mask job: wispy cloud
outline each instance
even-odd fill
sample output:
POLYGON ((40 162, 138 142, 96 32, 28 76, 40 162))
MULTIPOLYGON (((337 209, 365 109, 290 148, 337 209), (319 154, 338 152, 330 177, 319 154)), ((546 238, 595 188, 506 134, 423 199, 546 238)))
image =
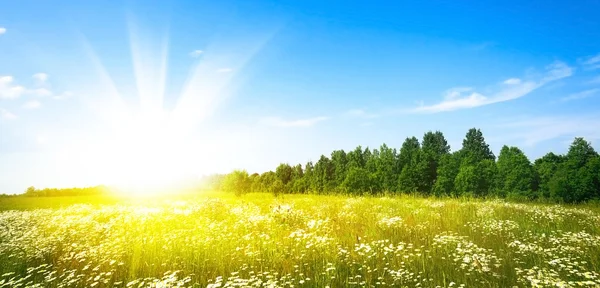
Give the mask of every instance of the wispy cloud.
POLYGON ((29 94, 33 94, 33 95, 42 97, 46 96, 50 96, 53 94, 52 91, 49 90, 44 88, 39 88, 35 89, 27 90, 28 95, 29 94))
POLYGON ((7 29, 3 27, 0 27, 0 35, 5 34, 6 33, 7 29))
POLYGON ((585 83, 590 84, 600 84, 600 75, 598 76, 597 76, 593 78, 587 82, 585 83))
POLYGON ((73 96, 73 93, 69 91, 66 91, 59 95, 56 95, 52 96, 52 99, 57 100, 63 100, 69 98, 73 96))
POLYGON ((600 92, 600 88, 594 88, 596 89, 591 89, 576 93, 570 95, 566 97, 561 98, 560 100, 561 102, 565 102, 569 101, 582 99, 590 97, 595 95, 599 93, 600 92))
POLYGON ((344 114, 348 116, 366 119, 376 118, 380 116, 377 114, 375 114, 369 113, 362 109, 353 109, 346 111, 344 114))
POLYGON ((572 75, 574 69, 562 62, 556 62, 547 66, 544 75, 535 80, 517 81, 513 78, 507 79, 501 83, 505 85, 499 85, 495 92, 485 95, 476 91, 470 87, 463 87, 453 88, 447 91, 442 102, 428 106, 422 105, 411 110, 412 113, 436 113, 471 108, 502 102, 516 99, 522 97, 543 86, 549 83, 572 75))
POLYGON ((318 123, 329 119, 329 117, 322 116, 316 117, 304 119, 294 120, 285 120, 281 118, 277 117, 268 117, 264 118, 259 121, 260 124, 268 126, 281 127, 309 127, 313 126, 318 123))
POLYGON ((3 119, 9 120, 16 119, 17 117, 16 115, 5 109, 1 108, 0 109, 0 118, 3 119))
POLYGON ((14 99, 20 97, 26 90, 24 87, 14 84, 14 78, 11 76, 0 76, 0 99, 14 99))
POLYGON ((37 109, 41 107, 41 102, 40 102, 36 100, 31 100, 27 102, 23 105, 24 110, 25 109, 37 109))
POLYGON ((233 71, 233 69, 231 68, 221 68, 216 71, 219 73, 228 73, 233 71))
POLYGON ((509 85, 517 85, 521 83, 521 80, 518 78, 511 78, 506 80, 502 83, 509 85))
POLYGON ((38 85, 42 85, 45 84, 48 79, 48 74, 44 73, 37 73, 33 75, 32 74, 32 78, 36 80, 36 84, 38 85))
POLYGON ((529 118, 524 120, 509 122, 505 122, 498 125, 498 128, 507 128, 511 130, 513 134, 511 138, 519 139, 523 141, 524 145, 532 147, 539 143, 558 138, 567 137, 583 137, 587 139, 600 139, 600 130, 596 129, 600 126, 600 117, 596 115, 583 115, 579 116, 573 115, 568 116, 542 117, 529 118))
POLYGON ((189 53, 190 58, 191 57, 196 58, 200 56, 202 53, 203 55, 203 51, 201 50, 195 50, 189 53))
MULTIPOLYGON (((39 87, 39 88, 30 89, 20 85, 16 84, 12 76, 0 76, 0 99, 14 99, 18 98, 23 95, 32 95, 42 97, 49 96, 53 95, 53 92, 46 88, 39 87)), ((40 86, 48 79, 47 75, 43 73, 34 74, 33 78, 39 81, 40 86)))
POLYGON ((591 70, 600 69, 600 54, 598 54, 594 56, 590 56, 586 58, 584 58, 581 62, 585 69, 591 70))

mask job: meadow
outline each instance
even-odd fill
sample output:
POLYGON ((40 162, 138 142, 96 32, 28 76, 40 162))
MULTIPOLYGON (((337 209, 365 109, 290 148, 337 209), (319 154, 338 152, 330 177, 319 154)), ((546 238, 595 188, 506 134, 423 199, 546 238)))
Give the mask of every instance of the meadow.
POLYGON ((210 193, 204 196, 139 199, 86 199, 93 204, 58 196, 50 206, 47 198, 14 198, 0 199, 0 285, 0 287, 387 287, 600 287, 600 210, 596 207, 509 203, 501 200, 419 198, 405 195, 396 197, 363 197, 291 195, 275 198, 271 194, 253 193, 238 197, 223 193, 210 193))

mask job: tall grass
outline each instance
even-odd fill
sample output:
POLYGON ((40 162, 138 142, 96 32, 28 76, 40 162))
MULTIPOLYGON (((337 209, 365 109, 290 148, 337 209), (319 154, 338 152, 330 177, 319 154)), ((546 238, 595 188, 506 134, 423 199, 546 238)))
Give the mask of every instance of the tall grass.
POLYGON ((597 210, 584 207, 527 204, 463 199, 426 199, 408 196, 394 197, 358 197, 295 195, 277 199, 268 194, 249 194, 239 198, 218 194, 176 199, 127 200, 96 205, 79 204, 53 209, 15 210, 0 212, 0 287, 160 287, 384 287, 493 287, 600 286, 600 215, 597 210))

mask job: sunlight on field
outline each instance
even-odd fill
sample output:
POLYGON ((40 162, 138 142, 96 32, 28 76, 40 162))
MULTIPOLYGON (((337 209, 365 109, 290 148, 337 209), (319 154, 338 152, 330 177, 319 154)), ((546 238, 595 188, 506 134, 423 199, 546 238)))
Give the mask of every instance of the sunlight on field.
POLYGON ((250 194, 240 198, 211 194, 202 198, 137 202, 95 206, 78 204, 66 208, 0 212, 0 287, 178 287, 374 287, 381 286, 414 287, 508 287, 518 286, 597 287, 600 283, 600 213, 590 208, 513 204, 497 201, 490 202, 409 198, 353 198, 326 196, 292 196, 277 200, 267 194, 250 194))

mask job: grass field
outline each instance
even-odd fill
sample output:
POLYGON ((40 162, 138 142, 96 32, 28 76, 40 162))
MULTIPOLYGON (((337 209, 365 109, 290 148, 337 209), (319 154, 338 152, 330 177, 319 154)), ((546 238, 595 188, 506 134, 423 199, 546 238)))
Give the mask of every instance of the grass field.
POLYGON ((0 198, 0 245, 0 287, 350 287, 582 287, 600 287, 600 213, 597 208, 550 205, 517 204, 495 201, 421 199, 407 196, 396 198, 351 198, 339 196, 313 196, 297 195, 276 199, 268 194, 249 194, 239 198, 221 194, 212 194, 196 198, 126 200, 120 199, 0 198), (94 201, 95 205, 76 203, 94 201))

